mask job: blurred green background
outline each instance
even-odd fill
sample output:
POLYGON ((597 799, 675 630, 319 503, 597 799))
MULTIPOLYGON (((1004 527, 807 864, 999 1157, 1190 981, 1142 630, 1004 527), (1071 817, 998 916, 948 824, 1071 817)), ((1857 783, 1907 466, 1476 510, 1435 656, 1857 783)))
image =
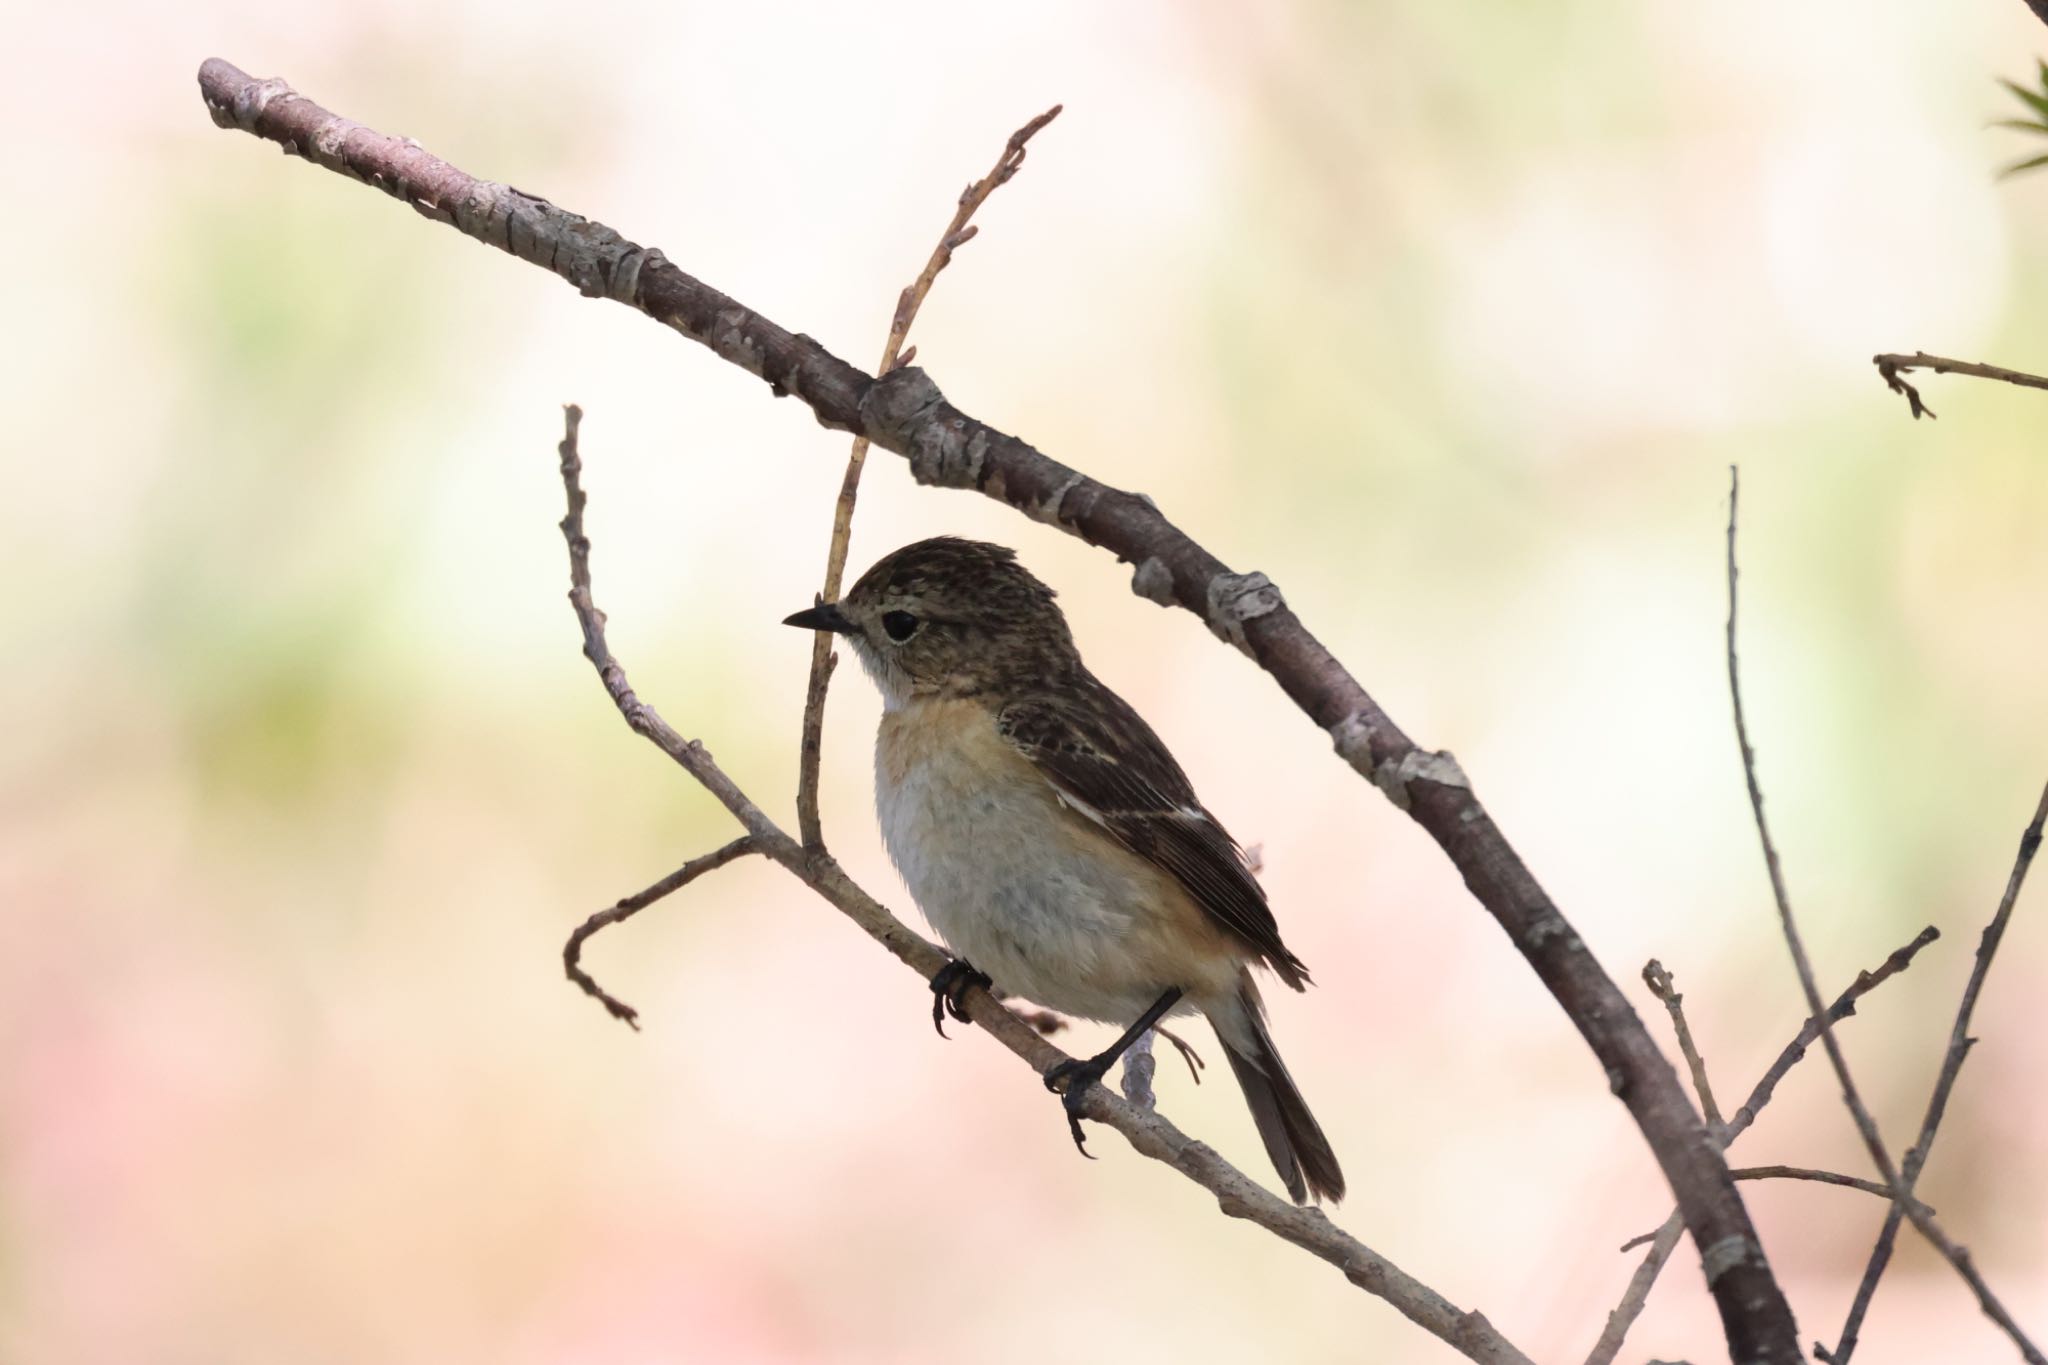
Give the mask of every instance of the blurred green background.
MULTIPOLYGON (((779 816, 790 818, 807 637, 776 624, 815 591, 845 442, 697 348, 205 117, 192 73, 211 54, 622 229, 755 308, 866 365, 956 194, 1030 113, 1067 102, 930 300, 914 339, 949 398, 1108 482, 1141 489, 1236 568, 1263 570, 1412 735, 1456 752, 1502 825, 1640 1008, 1645 957, 1674 968, 1726 1104, 1736 1102, 1800 1016, 1745 807, 1721 674, 1726 466, 1742 464, 1747 699, 1779 843, 1829 993, 1932 921, 1946 937, 1843 1032, 1895 1149, 1915 1128, 1970 956, 2048 766, 2048 401, 1996 385, 1929 378, 1937 422, 1911 423, 1867 357, 1914 348, 2048 371, 2048 174, 1993 182, 2026 139, 1987 128, 2048 38, 2021 6, 1720 3, 753 6, 589 4, 34 6, 9 17, 6 420, 0 866, 0 1361, 98 1362, 1441 1361, 1448 1351, 1106 1135, 1082 1163, 1037 1081, 981 1038, 933 1039, 922 987, 782 874, 742 863, 591 946, 590 967, 645 1014, 635 1037, 560 979, 560 941, 581 917, 732 833, 724 813, 619 723, 578 652, 556 522, 560 403, 583 403, 598 594, 636 685, 779 816)), ((1342 1223, 1544 1360, 1581 1357, 1636 1262, 1614 1248, 1665 1215, 1658 1174, 1586 1050, 1440 856, 1238 655, 1126 591, 1128 569, 979 498, 920 489, 879 454, 866 481, 853 564, 941 530, 1005 540, 1059 589, 1093 665, 1155 721, 1224 821, 1261 850, 1281 922, 1320 988, 1275 1002, 1275 1031, 1352 1175, 1342 1223)), ((1974 1051, 1923 1189, 2024 1322, 2048 1331, 2048 889, 2033 888, 1982 1003, 1974 1051)), ((1869 1196, 1803 1184, 1747 1190, 1806 1337, 1833 1338, 1882 1210, 1869 1196)), ((1907 1237, 1858 1361, 2009 1358, 1953 1277, 1907 1237)), ((844 672, 827 730, 827 830, 851 870, 909 915, 868 807, 872 691, 844 672)), ((1733 1155, 1864 1172, 1854 1135, 1816 1058, 1733 1155)), ((1623 1358, 1721 1356, 1691 1248, 1681 1249, 1623 1358)), ((1160 1071, 1164 1110, 1263 1178, 1257 1142, 1228 1083, 1193 1088, 1170 1060, 1160 1071)))

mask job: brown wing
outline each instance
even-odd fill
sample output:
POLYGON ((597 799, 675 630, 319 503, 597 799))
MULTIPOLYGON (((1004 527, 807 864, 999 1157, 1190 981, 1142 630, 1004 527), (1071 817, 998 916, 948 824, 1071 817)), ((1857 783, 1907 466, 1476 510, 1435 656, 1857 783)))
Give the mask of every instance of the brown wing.
POLYGON ((1299 991, 1308 980, 1306 968, 1283 944, 1264 893, 1235 841, 1199 802, 1187 778, 1157 735, 1128 704, 1090 675, 1084 675, 1058 695, 1040 694, 1013 701, 998 716, 998 730, 1036 765, 1071 806, 1100 825, 1123 846, 1171 874, 1207 913, 1260 954, 1282 979, 1299 991))

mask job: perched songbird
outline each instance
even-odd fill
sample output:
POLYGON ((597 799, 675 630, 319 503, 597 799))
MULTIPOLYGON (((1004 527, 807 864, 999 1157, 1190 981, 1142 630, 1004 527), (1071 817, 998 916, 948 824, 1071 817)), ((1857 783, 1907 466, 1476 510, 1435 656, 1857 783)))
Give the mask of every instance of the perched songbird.
POLYGON ((1167 1015, 1200 1011, 1212 1024, 1279 1175, 1296 1202, 1345 1193, 1339 1163, 1272 1044, 1250 967, 1261 963, 1298 991, 1309 981, 1305 966, 1283 944, 1265 896, 1234 840, 1198 800, 1186 775, 1144 719, 1085 668, 1053 593, 1000 545, 939 537, 906 546, 878 562, 838 601, 795 614, 786 623, 846 635, 885 698, 876 751, 877 807, 888 850, 925 915, 959 960, 934 979, 935 1014, 968 977, 1063 1013, 1131 1027, 1103 1054, 1056 1069, 1077 1143, 1080 1098, 1145 1030, 1167 1015))

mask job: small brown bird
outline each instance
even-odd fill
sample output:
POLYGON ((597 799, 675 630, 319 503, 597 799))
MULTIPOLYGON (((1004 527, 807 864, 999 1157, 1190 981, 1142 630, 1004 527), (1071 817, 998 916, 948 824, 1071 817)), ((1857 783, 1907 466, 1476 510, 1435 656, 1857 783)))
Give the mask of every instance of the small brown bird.
POLYGON ((1165 1016, 1199 1011, 1211 1021, 1270 1157, 1293 1199, 1341 1199, 1345 1184, 1337 1159, 1272 1044, 1251 966, 1262 963, 1296 991, 1308 984, 1308 970, 1283 944, 1266 898, 1235 841, 1198 800, 1187 777, 1143 718, 1085 668, 1053 593, 999 545, 941 537, 906 546, 874 565, 839 601, 794 614, 786 624, 846 635, 885 698, 876 751, 876 802, 886 845, 920 908, 958 959, 934 979, 934 1021, 968 978, 1068 1014, 1130 1027, 1107 1051, 1055 1069, 1077 1145, 1079 1100, 1136 1039, 1165 1016))

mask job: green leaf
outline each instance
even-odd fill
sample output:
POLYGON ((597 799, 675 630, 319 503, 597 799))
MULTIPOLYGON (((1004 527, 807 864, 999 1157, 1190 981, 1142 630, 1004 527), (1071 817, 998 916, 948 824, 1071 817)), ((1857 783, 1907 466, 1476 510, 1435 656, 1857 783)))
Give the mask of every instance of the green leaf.
POLYGON ((2043 154, 2017 162, 2003 169, 1999 174, 2000 179, 2008 178, 2022 172, 2048 165, 2048 154, 2043 154))
POLYGON ((2048 96, 2027 89, 2009 80, 2000 78, 2000 83, 2032 109, 2041 119, 2048 120, 2048 96))
POLYGON ((2048 133, 2048 122, 2014 119, 1995 120, 1988 126, 2005 128, 2029 132, 2048 133))

